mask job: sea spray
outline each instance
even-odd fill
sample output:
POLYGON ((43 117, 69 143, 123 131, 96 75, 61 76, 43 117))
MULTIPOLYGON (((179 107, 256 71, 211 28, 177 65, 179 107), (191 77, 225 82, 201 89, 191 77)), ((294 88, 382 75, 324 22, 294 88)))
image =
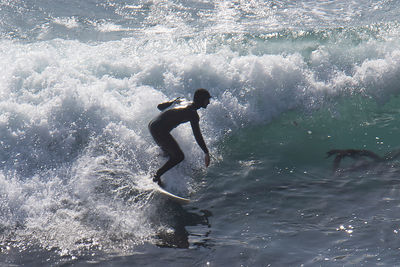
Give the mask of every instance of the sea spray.
POLYGON ((107 259, 115 255, 132 255, 138 264, 159 258, 159 252, 174 263, 189 265, 183 258, 210 261, 219 265, 273 263, 278 265, 321 264, 328 261, 344 263, 353 262, 370 264, 371 254, 389 256, 379 258, 390 266, 390 249, 376 249, 376 244, 396 251, 396 235, 395 216, 397 190, 395 179, 398 172, 398 165, 384 166, 377 171, 331 178, 331 159, 324 159, 326 150, 337 148, 371 149, 382 155, 397 147, 399 48, 398 6, 395 1, 363 1, 355 3, 317 1, 313 3, 286 1, 244 3, 227 1, 211 2, 99 1, 76 2, 0 2, 0 115, 0 250, 15 263, 20 259, 29 261, 29 255, 40 251, 37 266, 49 259, 47 252, 63 256, 49 261, 56 264, 66 258, 85 262, 100 255, 107 259), (148 132, 147 123, 158 114, 157 104, 178 97, 192 99, 194 90, 200 87, 207 88, 213 96, 208 109, 199 111, 202 132, 214 158, 212 166, 206 170, 203 166, 203 154, 196 144, 189 125, 183 125, 172 131, 186 155, 184 162, 163 176, 169 190, 192 198, 194 205, 183 208, 166 201, 148 188, 153 172, 166 160, 148 132), (152 249, 154 244, 176 247, 212 247, 211 251, 199 249, 189 250, 184 257, 176 251, 152 249), (359 236, 374 236, 370 241, 359 236), (284 256, 292 252, 293 260, 284 256), (204 222, 213 214, 210 224, 204 222))

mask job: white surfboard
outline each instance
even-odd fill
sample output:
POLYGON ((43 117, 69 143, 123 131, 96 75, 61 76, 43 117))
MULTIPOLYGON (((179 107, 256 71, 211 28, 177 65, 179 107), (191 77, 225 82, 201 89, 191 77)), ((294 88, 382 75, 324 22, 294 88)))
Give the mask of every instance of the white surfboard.
POLYGON ((186 204, 190 202, 190 199, 181 197, 173 194, 169 192, 157 185, 156 184, 155 188, 158 192, 166 196, 172 200, 177 202, 181 204, 186 204))

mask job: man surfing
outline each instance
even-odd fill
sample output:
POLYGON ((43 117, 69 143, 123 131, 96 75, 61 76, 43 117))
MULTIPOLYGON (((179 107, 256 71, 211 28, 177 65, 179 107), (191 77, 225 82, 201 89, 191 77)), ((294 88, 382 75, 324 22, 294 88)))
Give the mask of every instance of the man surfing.
POLYGON ((163 112, 155 118, 149 123, 149 130, 153 138, 157 144, 169 157, 168 161, 159 169, 158 169, 153 178, 153 181, 158 183, 162 188, 161 176, 166 172, 184 160, 184 155, 178 144, 171 134, 170 132, 179 125, 183 123, 190 122, 195 139, 198 144, 205 154, 205 166, 208 167, 210 162, 210 155, 200 130, 199 121, 199 116, 197 112, 198 109, 207 107, 211 96, 206 89, 200 88, 195 91, 193 102, 185 107, 177 107, 164 111, 166 109, 172 105, 181 102, 179 98, 172 101, 166 102, 158 105, 158 109, 163 112))
POLYGON ((336 155, 333 164, 333 172, 337 173, 345 171, 352 171, 363 170, 367 169, 374 168, 380 163, 386 163, 397 159, 400 155, 400 150, 394 150, 389 152, 382 157, 373 152, 368 150, 349 149, 341 150, 337 149, 335 150, 331 150, 327 152, 327 158, 336 155), (358 161, 352 166, 346 169, 340 168, 340 161, 346 157, 349 157, 358 161), (373 161, 362 160, 362 158, 369 158, 373 161))

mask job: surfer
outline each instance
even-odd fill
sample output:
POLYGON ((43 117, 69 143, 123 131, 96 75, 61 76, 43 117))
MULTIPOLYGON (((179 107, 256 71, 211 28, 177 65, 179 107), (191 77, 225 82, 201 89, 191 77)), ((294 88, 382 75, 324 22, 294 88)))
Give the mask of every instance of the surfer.
POLYGON ((208 167, 210 162, 210 155, 200 130, 199 121, 199 117, 197 110, 201 108, 206 108, 210 102, 211 95, 209 93, 206 89, 201 88, 196 90, 192 102, 185 107, 177 107, 164 111, 166 109, 174 104, 181 102, 180 98, 160 104, 157 107, 162 113, 152 120, 149 124, 149 130, 153 138, 158 145, 169 157, 168 161, 159 169, 158 169, 152 180, 162 186, 161 177, 166 172, 184 160, 184 155, 178 144, 171 134, 170 132, 179 125, 183 123, 190 122, 195 139, 198 144, 205 154, 205 166, 208 167))
POLYGON ((336 155, 334 160, 333 167, 333 172, 348 171, 353 171, 371 168, 372 166, 376 166, 377 164, 392 161, 400 156, 400 150, 391 151, 386 154, 382 157, 371 151, 367 150, 346 149, 344 150, 331 150, 327 152, 327 158, 331 156, 336 155), (346 157, 350 157, 350 158, 358 160, 365 157, 372 159, 372 161, 362 161, 361 163, 354 165, 347 169, 339 169, 340 161, 346 157))

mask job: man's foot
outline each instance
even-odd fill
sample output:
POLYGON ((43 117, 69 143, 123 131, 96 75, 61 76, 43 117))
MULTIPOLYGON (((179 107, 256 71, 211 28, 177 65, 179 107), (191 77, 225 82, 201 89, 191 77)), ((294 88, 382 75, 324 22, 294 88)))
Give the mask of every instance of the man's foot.
POLYGON ((153 182, 155 182, 161 187, 163 187, 163 184, 159 176, 154 176, 153 178, 153 182))

